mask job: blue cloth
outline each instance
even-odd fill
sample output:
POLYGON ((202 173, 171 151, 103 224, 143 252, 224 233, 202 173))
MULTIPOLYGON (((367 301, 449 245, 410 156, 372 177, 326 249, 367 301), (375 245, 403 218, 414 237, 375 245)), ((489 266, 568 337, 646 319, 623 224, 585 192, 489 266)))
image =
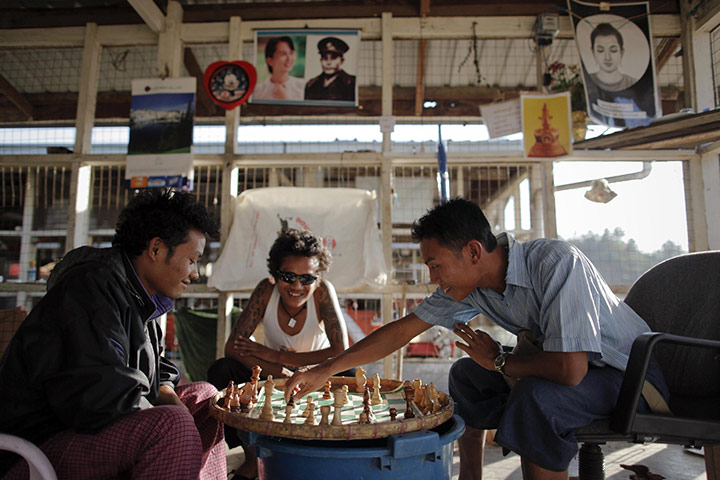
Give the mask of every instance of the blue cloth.
MULTIPOLYGON (((564 471, 577 453, 578 447, 573 430, 586 425, 597 419, 609 416, 615 407, 623 375, 621 371, 611 367, 591 367, 583 380, 576 386, 561 385, 547 380, 531 377, 522 378, 511 390, 500 373, 485 369, 468 357, 460 358, 451 368, 449 380, 449 393, 457 403, 457 412, 469 426, 480 429, 496 429, 495 442, 543 468, 553 471, 564 471)), ((657 363, 652 362, 648 370, 647 379, 654 384, 666 399, 669 395, 657 363)), ((642 413, 650 412, 647 404, 642 397, 637 410, 642 413)))
POLYGON ((463 302, 457 302, 439 289, 419 304, 413 313, 425 322, 451 328, 457 323, 465 323, 481 312, 503 328, 515 334, 530 329, 545 351, 568 352, 587 351, 592 365, 609 365, 620 370, 625 369, 632 343, 639 333, 650 331, 649 327, 630 307, 615 296, 594 266, 578 248, 569 243, 552 239, 539 239, 523 243, 515 242, 511 235, 502 234, 498 237, 499 247, 509 249, 505 292, 501 295, 491 289, 475 289, 463 302))

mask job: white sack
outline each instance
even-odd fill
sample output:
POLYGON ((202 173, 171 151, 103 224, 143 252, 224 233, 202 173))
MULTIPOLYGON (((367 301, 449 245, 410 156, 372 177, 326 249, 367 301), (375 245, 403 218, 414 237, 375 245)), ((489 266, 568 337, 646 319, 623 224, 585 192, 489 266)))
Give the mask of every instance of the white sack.
POLYGON ((246 190, 237 198, 229 237, 208 281, 208 286, 224 291, 251 289, 262 279, 269 275, 266 262, 270 248, 286 221, 287 227, 311 231, 322 238, 332 254, 333 261, 329 271, 325 275, 338 289, 353 288, 362 285, 384 285, 388 279, 377 222, 375 193, 366 190, 349 188, 324 188, 272 187, 246 190))

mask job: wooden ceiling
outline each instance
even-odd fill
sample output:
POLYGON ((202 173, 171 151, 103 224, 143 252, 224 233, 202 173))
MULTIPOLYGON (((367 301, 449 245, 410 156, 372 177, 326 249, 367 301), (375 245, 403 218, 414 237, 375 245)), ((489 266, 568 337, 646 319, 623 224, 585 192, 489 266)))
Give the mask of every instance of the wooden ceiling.
MULTIPOLYGON (((358 18, 377 17, 388 10, 395 17, 416 17, 421 15, 421 0, 385 0, 287 1, 266 2, 219 0, 212 2, 207 1, 179 0, 183 7, 183 23, 225 21, 232 16, 239 16, 246 20, 269 20, 325 18, 358 18)), ((92 21, 99 25, 132 24, 144 23, 140 17, 126 0, 3 0, 0 4, 0 28, 26 28, 80 26, 92 21)), ((534 16, 547 11, 557 11, 561 13, 568 7, 564 0, 547 1, 509 0, 429 0, 428 16, 534 16)), ((679 8, 676 0, 650 0, 650 9, 653 14, 679 14, 679 8)), ((161 10, 167 13, 167 0, 154 0, 161 10)))

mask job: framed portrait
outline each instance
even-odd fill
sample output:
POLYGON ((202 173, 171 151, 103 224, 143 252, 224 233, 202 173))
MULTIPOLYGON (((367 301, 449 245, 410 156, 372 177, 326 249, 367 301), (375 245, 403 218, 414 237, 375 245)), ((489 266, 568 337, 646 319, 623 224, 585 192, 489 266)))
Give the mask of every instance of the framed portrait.
POLYGON ((594 122, 615 127, 627 127, 648 125, 653 120, 661 116, 661 107, 656 80, 654 55, 652 49, 648 2, 611 4, 610 10, 601 10, 600 5, 576 0, 568 0, 568 6, 573 13, 572 18, 577 46, 580 54, 588 115, 594 122))
POLYGON ((310 105, 354 107, 358 105, 358 86, 357 79, 360 39, 360 31, 343 29, 300 29, 292 30, 264 29, 255 31, 254 42, 255 59, 254 64, 257 74, 257 84, 250 98, 251 103, 310 105))

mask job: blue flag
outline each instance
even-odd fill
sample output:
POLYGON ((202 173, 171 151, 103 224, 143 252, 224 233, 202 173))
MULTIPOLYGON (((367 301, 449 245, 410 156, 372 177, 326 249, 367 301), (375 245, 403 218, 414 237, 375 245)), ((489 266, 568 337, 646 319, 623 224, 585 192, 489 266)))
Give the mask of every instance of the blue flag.
POLYGON ((439 136, 438 147, 438 169, 437 178, 438 190, 440 202, 444 202, 449 200, 449 178, 446 154, 441 135, 441 126, 438 124, 438 132, 439 136))

